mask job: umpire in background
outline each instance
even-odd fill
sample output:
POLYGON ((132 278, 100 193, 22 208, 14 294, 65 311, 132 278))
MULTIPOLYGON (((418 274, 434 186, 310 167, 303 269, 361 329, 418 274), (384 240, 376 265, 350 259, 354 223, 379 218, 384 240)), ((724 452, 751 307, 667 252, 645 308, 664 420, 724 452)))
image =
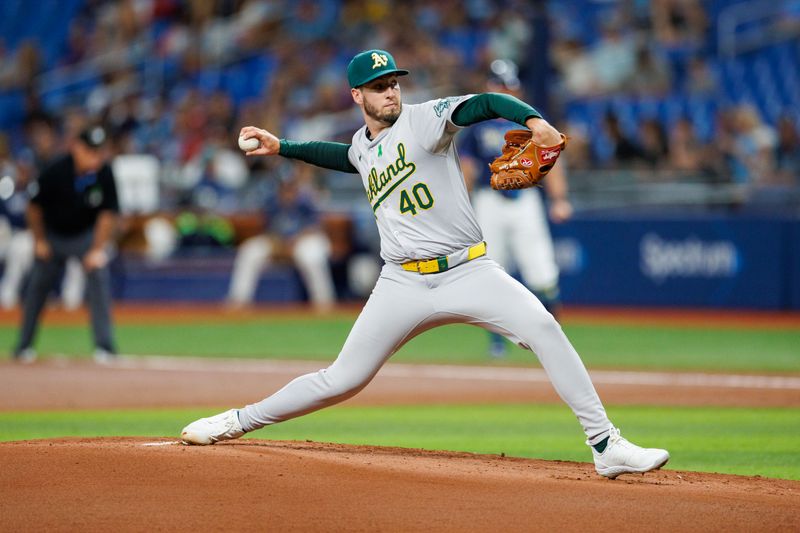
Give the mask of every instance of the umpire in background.
POLYGON ((86 295, 90 310, 95 349, 94 355, 96 362, 105 363, 113 361, 115 351, 110 312, 111 299, 107 247, 115 228, 118 210, 118 198, 112 170, 105 160, 104 146, 108 137, 105 129, 98 125, 83 130, 71 143, 69 153, 57 159, 41 172, 38 181, 30 186, 31 199, 25 216, 35 240, 35 260, 25 294, 21 331, 13 356, 16 361, 31 362, 37 356, 32 347, 40 316, 49 294, 63 273, 66 261, 71 255, 79 258, 87 275, 86 295))

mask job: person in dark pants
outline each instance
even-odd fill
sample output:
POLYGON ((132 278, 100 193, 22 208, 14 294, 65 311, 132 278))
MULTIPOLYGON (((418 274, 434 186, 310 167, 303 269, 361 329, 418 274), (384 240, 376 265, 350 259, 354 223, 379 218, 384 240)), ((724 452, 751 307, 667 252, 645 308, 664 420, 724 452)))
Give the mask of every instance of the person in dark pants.
POLYGON ((41 173, 36 183, 32 185, 30 202, 26 213, 28 224, 34 236, 35 261, 24 299, 22 322, 19 339, 13 354, 14 359, 20 362, 32 362, 37 355, 32 347, 41 314, 50 292, 62 275, 67 259, 74 256, 80 259, 87 276, 86 296, 89 304, 95 349, 94 355, 97 362, 106 363, 113 361, 115 351, 110 312, 111 299, 107 247, 113 233, 119 208, 116 188, 112 170, 105 160, 103 147, 107 139, 107 132, 100 125, 85 129, 71 144, 69 153, 57 159, 41 173))

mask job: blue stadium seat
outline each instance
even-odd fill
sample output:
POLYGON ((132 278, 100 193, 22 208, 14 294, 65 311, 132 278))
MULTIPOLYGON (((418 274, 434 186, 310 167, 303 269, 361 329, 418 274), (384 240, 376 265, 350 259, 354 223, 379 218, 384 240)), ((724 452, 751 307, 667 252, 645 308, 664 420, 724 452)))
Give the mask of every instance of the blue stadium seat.
POLYGON ((233 101, 237 105, 249 99, 260 96, 261 92, 269 83, 269 77, 275 66, 275 59, 265 54, 259 54, 246 59, 226 69, 223 79, 222 87, 230 94, 233 101))
POLYGON ((9 129, 18 124, 24 118, 24 106, 25 100, 23 91, 7 91, 0 94, 0 128, 9 129))

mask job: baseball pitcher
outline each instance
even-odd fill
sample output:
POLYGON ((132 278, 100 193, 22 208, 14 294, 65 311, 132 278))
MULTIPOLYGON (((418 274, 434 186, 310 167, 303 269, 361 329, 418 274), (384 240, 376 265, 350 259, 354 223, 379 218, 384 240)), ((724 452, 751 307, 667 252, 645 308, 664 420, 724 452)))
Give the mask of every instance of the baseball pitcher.
POLYGON ((240 133, 246 139, 258 138, 258 146, 247 153, 251 156, 280 155, 328 168, 360 175, 368 202, 374 212, 381 239, 381 255, 385 263, 375 287, 335 361, 327 368, 296 378, 274 394, 254 404, 195 421, 182 430, 182 442, 204 445, 240 437, 245 433, 321 409, 353 396, 368 384, 384 363, 410 339, 436 326, 451 323, 469 323, 500 334, 537 355, 559 395, 573 411, 585 432, 599 474, 612 478, 627 472, 645 472, 662 467, 670 457, 666 450, 641 448, 627 441, 611 423, 580 358, 554 318, 528 289, 508 275, 497 263, 486 256, 486 246, 470 203, 454 143, 455 134, 464 127, 499 116, 524 126, 528 135, 517 135, 494 170, 498 183, 534 183, 549 170, 563 147, 563 137, 530 106, 511 96, 491 93, 444 98, 415 105, 402 104, 399 79, 409 71, 397 68, 393 57, 384 50, 368 50, 355 55, 346 70, 354 102, 361 109, 365 123, 347 144, 324 142, 292 142, 253 126, 244 127, 240 133))

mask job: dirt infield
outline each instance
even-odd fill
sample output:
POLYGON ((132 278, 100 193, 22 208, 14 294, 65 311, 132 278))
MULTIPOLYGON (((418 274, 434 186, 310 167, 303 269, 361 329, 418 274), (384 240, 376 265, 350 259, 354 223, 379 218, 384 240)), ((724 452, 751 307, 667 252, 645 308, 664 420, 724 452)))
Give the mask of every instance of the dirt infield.
MULTIPOLYGON (((594 531, 606 529, 669 531, 795 531, 800 523, 800 482, 737 476, 669 471, 605 480, 594 473, 592 464, 534 460, 482 455, 316 443, 248 440, 209 447, 182 447, 174 439, 108 438, 0 443, 0 531, 208 530, 307 531, 594 531)), ((297 375, 318 369, 320 362, 231 361, 155 358, 128 358, 113 366, 101 366, 85 361, 51 359, 24 366, 0 362, 0 411, 167 407, 234 406, 258 400, 297 375)), ((541 370, 388 364, 373 383, 348 403, 363 405, 461 403, 559 402, 541 370)), ((597 388, 608 404, 756 406, 800 407, 800 376, 737 376, 632 372, 592 372, 597 388)), ((116 318, 121 321, 197 320, 215 311, 190 308, 169 313, 125 307, 116 318)), ((761 316, 757 320, 734 319, 735 327, 800 324, 796 316, 761 316)), ((677 314, 658 318, 669 321, 729 323, 723 317, 677 314)), ((55 313, 47 320, 69 322, 86 318, 55 313)), ((636 320, 622 312, 602 320, 636 320)), ((571 320, 592 320, 591 316, 575 311, 571 320)), ((246 315, 235 313, 228 315, 233 321, 246 315)))
MULTIPOLYGON (((0 443, 0 531, 67 530, 71 531, 176 529, 286 531, 582 531, 624 526, 626 530, 685 531, 789 531, 800 523, 800 482, 672 471, 607 480, 596 475, 591 464, 531 460, 493 456, 315 443, 248 441, 205 447, 182 447, 173 439, 113 439, 69 439, 0 443)), ((316 369, 320 363, 134 358, 109 367, 71 360, 49 360, 30 365, 0 364, 0 410, 74 409, 213 405, 238 405, 261 397, 300 373, 316 369)), ((501 369, 486 377, 486 369, 387 365, 368 388, 350 401, 358 404, 558 401, 545 377, 524 369, 501 369)), ((718 380, 717 388, 706 389, 695 375, 682 386, 630 384, 638 377, 651 382, 653 375, 642 373, 599 373, 600 391, 611 403, 669 403, 703 405, 765 405, 800 406, 799 378, 733 376, 735 381, 718 380)))
POLYGON ((595 531, 623 529, 627 531, 794 531, 800 519, 800 483, 723 475, 665 472, 607 480, 595 476, 589 464, 532 460, 468 454, 313 443, 247 441, 207 447, 186 447, 166 441, 148 441, 141 439, 88 439, 0 443, 0 483, 5 488, 0 504, 3 531, 190 530, 321 531, 595 531))

